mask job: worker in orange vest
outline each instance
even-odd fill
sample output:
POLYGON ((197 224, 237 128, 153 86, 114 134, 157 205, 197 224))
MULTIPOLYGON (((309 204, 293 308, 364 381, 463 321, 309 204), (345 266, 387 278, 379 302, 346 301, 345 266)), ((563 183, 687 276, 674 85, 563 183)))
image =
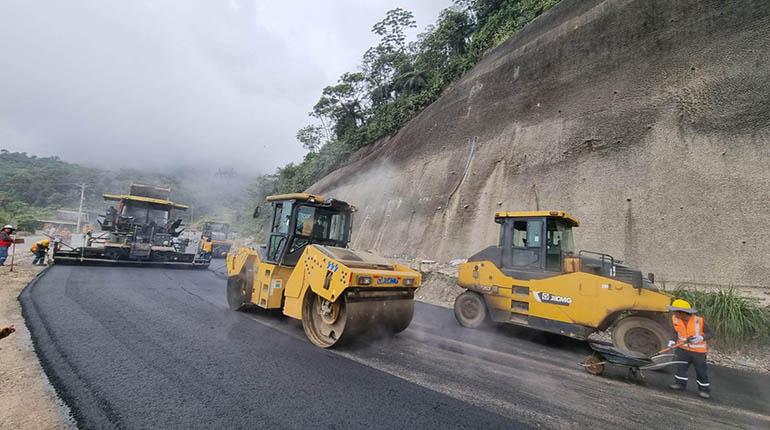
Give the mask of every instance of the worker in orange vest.
POLYGON ((39 241, 32 246, 30 250, 34 255, 33 265, 46 265, 45 261, 50 245, 50 239, 44 239, 39 241))
POLYGON ((669 341, 669 347, 676 347, 675 351, 674 360, 681 362, 678 366, 674 378, 674 382, 669 388, 676 390, 685 390, 688 380, 688 371, 691 364, 695 367, 696 381, 700 397, 706 399, 710 398, 710 383, 708 375, 707 354, 708 349, 707 341, 713 337, 713 333, 706 324, 704 318, 696 315, 697 311, 686 300, 677 299, 668 307, 672 313, 672 322, 674 329, 674 340, 669 341))
POLYGON ((213 248, 213 244, 211 238, 209 237, 203 237, 203 239, 201 243, 201 255, 204 259, 212 257, 211 256, 213 248))

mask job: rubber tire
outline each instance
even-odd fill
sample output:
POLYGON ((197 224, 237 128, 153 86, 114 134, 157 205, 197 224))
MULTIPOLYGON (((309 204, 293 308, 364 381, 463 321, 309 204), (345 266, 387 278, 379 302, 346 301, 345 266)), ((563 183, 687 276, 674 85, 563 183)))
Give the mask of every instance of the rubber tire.
POLYGON ((617 321, 612 331, 612 340, 614 347, 622 350, 638 352, 650 356, 665 348, 671 337, 671 330, 667 330, 662 324, 655 320, 644 316, 630 316, 617 321), (643 329, 658 338, 659 345, 653 350, 649 348, 643 351, 638 349, 635 349, 628 345, 626 337, 632 329, 643 329))
POLYGON ((481 294, 471 291, 465 291, 456 298, 454 304, 454 314, 456 319, 461 326, 469 328, 478 328, 484 325, 488 322, 488 313, 484 299, 481 294), (471 316, 467 315, 469 309, 465 306, 473 306, 476 314, 471 316))
POLYGON ((247 277, 240 275, 238 276, 233 276, 228 278, 227 285, 227 299, 229 307, 232 310, 238 311, 243 310, 250 304, 245 298, 251 296, 251 285, 246 286, 242 285, 246 282, 247 277))

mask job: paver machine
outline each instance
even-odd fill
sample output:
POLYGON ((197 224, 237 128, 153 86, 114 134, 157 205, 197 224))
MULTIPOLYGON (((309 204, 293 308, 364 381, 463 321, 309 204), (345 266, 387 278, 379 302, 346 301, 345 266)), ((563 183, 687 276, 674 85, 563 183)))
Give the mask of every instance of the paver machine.
POLYGON ((234 242, 230 238, 230 226, 228 223, 212 221, 206 221, 203 223, 202 234, 203 237, 211 238, 212 244, 212 256, 218 258, 223 258, 230 250, 234 242))
POLYGON ((348 248, 351 232, 353 207, 346 202, 303 193, 268 196, 272 213, 267 244, 254 248, 241 247, 227 255, 227 299, 231 309, 239 310, 252 306, 267 309, 281 309, 283 314, 301 321, 306 335, 313 344, 326 349, 368 331, 377 330, 386 333, 397 333, 407 328, 413 316, 414 294, 421 281, 420 273, 407 266, 389 261, 372 253, 348 248))
POLYGON ((453 308, 457 321, 465 327, 478 327, 487 321, 520 325, 584 340, 593 332, 611 329, 613 346, 619 349, 639 353, 649 356, 664 348, 671 335, 671 324, 666 312, 672 298, 654 287, 654 274, 643 276, 641 271, 628 267, 608 254, 575 250, 572 229, 580 225, 577 219, 563 211, 533 211, 529 212, 500 212, 495 214, 495 222, 500 224, 499 244, 485 249, 469 258, 459 269, 458 284, 467 290, 456 298, 453 308))
POLYGON ((101 230, 100 234, 87 234, 83 246, 73 247, 65 243, 57 243, 54 248, 53 258, 54 264, 131 265, 156 266, 190 268, 208 268, 210 257, 199 256, 196 248, 187 240, 179 237, 184 229, 181 219, 175 218, 176 212, 186 210, 187 206, 170 201, 170 189, 132 183, 129 194, 124 195, 104 194, 103 198, 109 202, 116 202, 116 206, 110 206, 102 219, 98 220, 101 230))

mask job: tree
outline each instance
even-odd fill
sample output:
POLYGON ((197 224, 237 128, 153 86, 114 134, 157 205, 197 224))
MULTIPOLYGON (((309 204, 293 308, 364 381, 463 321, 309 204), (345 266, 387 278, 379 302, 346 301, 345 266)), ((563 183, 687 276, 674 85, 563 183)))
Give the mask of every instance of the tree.
POLYGON ((364 53, 360 71, 343 74, 334 85, 326 86, 310 114, 321 124, 314 129, 306 127, 298 132, 297 138, 309 151, 301 163, 284 166, 272 178, 279 192, 293 192, 305 189, 324 175, 339 167, 357 150, 395 132, 423 109, 438 98, 443 90, 477 62, 482 56, 560 0, 454 0, 454 5, 442 11, 435 25, 429 27, 412 42, 407 41, 407 30, 416 26, 412 13, 403 9, 389 10, 383 19, 372 27, 372 32, 379 36, 379 42, 364 53))
POLYGON ((380 46, 385 47, 387 51, 395 52, 404 50, 406 46, 406 29, 417 27, 412 12, 400 8, 396 8, 387 12, 385 18, 374 25, 372 31, 381 37, 380 46))
POLYGON ((406 64, 395 78, 395 88, 398 93, 402 93, 413 94, 418 93, 424 89, 427 84, 428 74, 426 70, 422 69, 417 69, 413 64, 406 64))
POLYGON ((397 8, 387 12, 385 18, 373 26, 372 31, 380 37, 380 42, 375 46, 368 49, 363 56, 363 68, 369 87, 370 99, 373 105, 379 105, 392 99, 394 95, 394 79, 399 69, 411 62, 411 56, 406 43, 406 29, 415 27, 416 23, 412 13, 401 8, 397 8))
POLYGON ((315 125, 308 125, 299 130, 296 135, 297 140, 301 143, 304 148, 311 152, 317 152, 322 144, 323 134, 323 130, 321 126, 315 125))
POLYGON ((359 72, 343 74, 339 79, 337 84, 324 88, 321 97, 314 107, 311 115, 320 119, 332 129, 336 138, 341 138, 349 131, 359 126, 366 119, 366 106, 365 101, 367 94, 365 90, 366 81, 363 73, 359 72))

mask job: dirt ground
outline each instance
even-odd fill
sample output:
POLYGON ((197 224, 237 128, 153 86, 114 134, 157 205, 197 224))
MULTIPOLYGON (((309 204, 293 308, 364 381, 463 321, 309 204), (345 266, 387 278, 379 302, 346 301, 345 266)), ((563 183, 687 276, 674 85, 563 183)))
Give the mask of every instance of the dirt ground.
MULTIPOLYGON (((456 281, 458 266, 450 263, 440 264, 420 264, 414 261, 405 261, 417 270, 418 266, 423 274, 423 284, 418 290, 415 296, 417 300, 452 309, 456 297, 465 290, 457 286, 456 281)), ((764 345, 759 347, 747 348, 735 351, 720 351, 712 347, 709 353, 709 361, 723 366, 770 374, 770 345, 764 345)), ((741 295, 761 300, 767 300, 770 295, 768 291, 763 289, 748 289, 736 288, 741 295)), ((603 340, 609 340, 609 333, 599 333, 593 336, 603 340)), ((677 287, 668 284, 669 289, 677 287)), ((685 288, 689 285, 680 285, 685 288)))
MULTIPOLYGON (((11 273, 8 266, 0 267, 0 325, 5 326, 15 324, 16 332, 0 341, 0 417, 0 429, 67 429, 76 428, 70 418, 68 409, 61 401, 49 383, 39 363, 32 344, 29 332, 25 325, 17 298, 20 292, 42 268, 31 266, 31 255, 17 255, 17 265, 11 273)), ((21 245, 25 251, 28 246, 21 245)))

